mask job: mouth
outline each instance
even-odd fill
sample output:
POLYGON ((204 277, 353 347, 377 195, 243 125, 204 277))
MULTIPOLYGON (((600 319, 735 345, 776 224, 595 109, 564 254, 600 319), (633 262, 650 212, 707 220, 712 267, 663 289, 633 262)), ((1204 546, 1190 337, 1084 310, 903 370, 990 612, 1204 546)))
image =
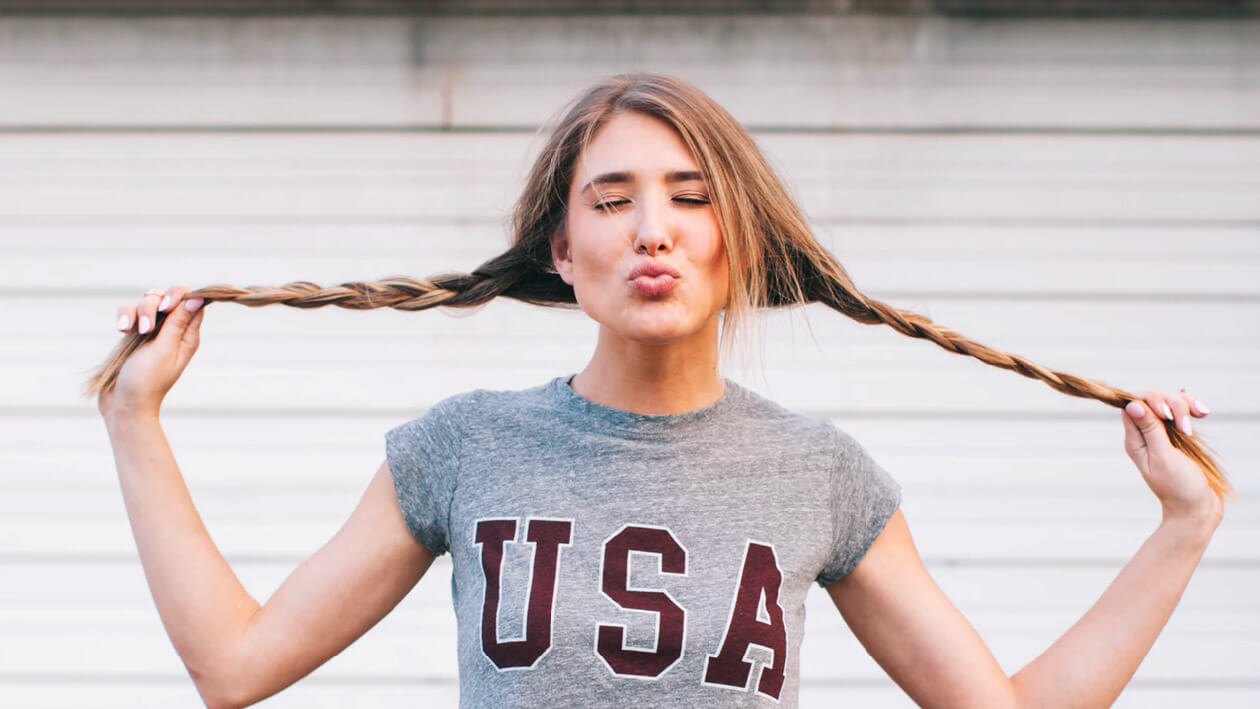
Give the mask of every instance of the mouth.
POLYGON ((643 295, 654 296, 662 295, 671 291, 677 286, 679 279, 668 274, 661 274, 653 276, 645 275, 634 278, 631 282, 635 289, 643 295))

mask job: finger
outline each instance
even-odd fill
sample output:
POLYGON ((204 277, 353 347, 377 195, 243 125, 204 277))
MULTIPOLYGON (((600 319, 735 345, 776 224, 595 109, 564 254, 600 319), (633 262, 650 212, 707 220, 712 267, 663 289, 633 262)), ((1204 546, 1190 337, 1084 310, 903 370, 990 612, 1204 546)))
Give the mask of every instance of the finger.
POLYGON ((1172 447, 1167 435, 1164 422, 1141 400, 1136 400, 1126 405, 1126 412, 1130 415, 1140 432, 1146 447, 1157 454, 1164 454, 1172 447), (1141 410, 1136 409, 1137 405, 1141 405, 1141 410))
POLYGON ((1165 392, 1159 389, 1153 389, 1143 392, 1143 398, 1153 412, 1157 412, 1157 414, 1167 420, 1174 420, 1173 412, 1167 401, 1165 392))
POLYGON ((166 295, 159 303, 157 307, 157 312, 168 312, 180 302, 186 292, 190 290, 187 286, 179 285, 172 285, 166 289, 166 295))
POLYGON ((1133 418, 1127 410, 1120 412, 1125 432, 1124 441, 1124 448, 1127 455, 1135 464, 1142 465, 1145 458, 1145 440, 1133 418))
MULTIPOLYGON (((180 342, 180 348, 181 358, 186 358, 195 353, 199 345, 200 337, 200 325, 204 317, 205 308, 198 307, 196 311, 187 324, 180 342)), ((180 310, 186 310, 182 306, 180 310)))
POLYGON ((1178 429, 1184 434, 1188 436, 1193 435, 1193 428, 1190 422, 1189 409, 1187 402, 1179 396, 1175 396, 1169 395, 1166 400, 1173 412, 1175 421, 1178 429))
POLYGON ((187 305, 197 303, 198 299, 190 299, 182 306, 171 309, 164 322, 158 335, 162 340, 174 345, 178 345, 184 336, 188 324, 195 314, 188 309, 187 305))
POLYGON ((1182 388, 1179 394, 1187 401, 1191 415, 1198 417, 1206 416, 1210 411, 1197 397, 1182 388))
POLYGON ((157 306, 163 297, 153 293, 145 293, 137 300, 138 332, 141 334, 147 334, 152 331, 155 325, 155 315, 157 306))
POLYGON ((136 325, 136 302, 133 301, 119 306, 116 310, 116 328, 122 332, 126 332, 136 325))

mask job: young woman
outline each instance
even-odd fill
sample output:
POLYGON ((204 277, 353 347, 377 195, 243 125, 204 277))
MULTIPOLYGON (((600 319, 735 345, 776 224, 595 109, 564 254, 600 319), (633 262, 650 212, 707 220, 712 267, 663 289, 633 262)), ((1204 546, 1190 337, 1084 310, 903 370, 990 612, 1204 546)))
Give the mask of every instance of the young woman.
POLYGON ((796 706, 805 596, 813 582, 823 587, 867 651, 918 704, 929 707, 1108 706, 1120 692, 1166 623, 1222 515, 1225 480, 1193 439, 1189 418, 1208 414, 1192 394, 1151 389, 1137 396, 985 347, 921 316, 866 298, 818 242, 747 134, 722 108, 690 84, 670 77, 641 74, 614 76, 583 93, 552 133, 517 204, 513 247, 471 273, 320 287, 300 281, 278 289, 156 288, 119 308, 119 327, 132 337, 95 379, 139 553, 162 620, 209 707, 243 706, 282 690, 345 648, 397 605, 441 553, 451 553, 462 706, 796 706), (1037 659, 1010 677, 925 570, 900 507, 901 487, 853 438, 827 421, 791 412, 721 375, 719 363, 743 318, 756 309, 817 301, 864 323, 884 322, 902 332, 1122 408, 1125 451, 1162 504, 1163 521, 1090 611, 1037 659), (199 520, 157 420, 160 403, 197 348, 205 301, 415 309, 478 305, 500 295, 550 306, 578 306, 601 326, 594 354, 583 369, 519 391, 475 390, 452 396, 385 433, 385 458, 346 525, 260 606, 238 582, 199 520))

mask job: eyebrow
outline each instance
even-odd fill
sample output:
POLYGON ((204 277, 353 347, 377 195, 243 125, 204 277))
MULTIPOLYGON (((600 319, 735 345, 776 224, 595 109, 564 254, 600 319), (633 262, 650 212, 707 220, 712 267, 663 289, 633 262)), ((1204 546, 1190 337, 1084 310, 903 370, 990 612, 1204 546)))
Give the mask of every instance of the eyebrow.
MULTIPOLYGON (((634 181, 633 174, 627 171, 615 171, 597 175, 584 186, 580 192, 585 193, 592 185, 627 183, 634 181)), ((690 181, 704 181, 702 172, 691 170, 681 170, 666 173, 665 178, 666 183, 690 181)))

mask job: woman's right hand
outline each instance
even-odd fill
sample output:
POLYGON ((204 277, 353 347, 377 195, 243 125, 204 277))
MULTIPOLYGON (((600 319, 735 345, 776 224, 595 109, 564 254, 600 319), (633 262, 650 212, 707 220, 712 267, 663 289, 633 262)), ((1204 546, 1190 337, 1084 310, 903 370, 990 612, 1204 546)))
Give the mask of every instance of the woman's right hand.
POLYGON ((167 288, 166 297, 153 293, 142 295, 134 301, 121 305, 116 312, 116 328, 123 332, 136 332, 148 338, 125 360, 112 391, 102 391, 98 399, 98 408, 102 415, 122 411, 156 416, 166 394, 181 374, 197 349, 199 342, 199 328, 204 315, 203 299, 195 298, 184 301, 183 296, 191 289, 181 285, 167 288), (165 319, 158 325, 157 312, 165 312, 165 319), (154 336, 154 328, 160 329, 154 336))

